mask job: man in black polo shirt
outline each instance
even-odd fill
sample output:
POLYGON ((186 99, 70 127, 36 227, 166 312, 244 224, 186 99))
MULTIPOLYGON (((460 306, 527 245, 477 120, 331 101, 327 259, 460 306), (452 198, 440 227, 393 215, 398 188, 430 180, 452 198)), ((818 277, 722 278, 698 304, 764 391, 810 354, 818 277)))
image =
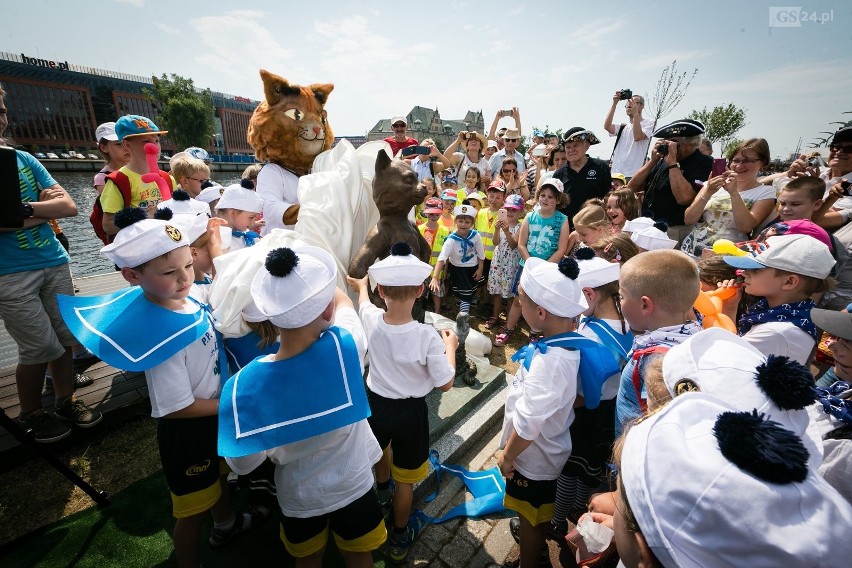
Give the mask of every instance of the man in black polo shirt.
POLYGON ((652 149, 651 160, 638 170, 627 186, 643 198, 642 209, 651 211, 655 220, 664 220, 669 224, 668 237, 679 242, 675 248, 679 248, 682 241, 691 230, 691 226, 684 223, 684 212, 694 199, 697 193, 709 177, 714 159, 698 151, 705 128, 700 122, 684 118, 662 127, 653 133, 654 137, 662 139, 651 145, 652 149))
POLYGON ((603 160, 589 157, 587 153, 591 145, 600 143, 599 139, 592 132, 581 127, 572 127, 563 134, 563 144, 567 157, 567 163, 554 173, 554 177, 562 181, 565 193, 570 197, 570 204, 558 210, 568 217, 569 224, 573 230, 573 217, 582 207, 583 202, 591 198, 602 198, 611 190, 611 173, 608 164, 603 160))

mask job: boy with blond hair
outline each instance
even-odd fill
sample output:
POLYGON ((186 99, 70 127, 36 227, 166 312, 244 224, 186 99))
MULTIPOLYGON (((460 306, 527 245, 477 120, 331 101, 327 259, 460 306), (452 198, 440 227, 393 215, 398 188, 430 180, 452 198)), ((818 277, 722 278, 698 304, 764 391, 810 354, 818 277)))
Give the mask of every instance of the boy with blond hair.
POLYGON ((668 249, 643 252, 624 263, 619 280, 620 307, 624 318, 634 333, 632 351, 622 372, 616 403, 616 436, 620 435, 624 425, 642 415, 647 409, 647 396, 644 380, 646 366, 653 356, 663 354, 668 348, 681 342, 701 329, 692 307, 700 291, 699 271, 695 262, 682 252, 668 249))
POLYGON ((183 155, 171 161, 171 175, 177 182, 179 186, 189 194, 191 198, 196 198, 202 191, 202 184, 210 179, 210 167, 201 160, 187 155, 183 155))
POLYGON ((372 414, 368 421, 383 451, 382 459, 375 465, 378 496, 383 508, 389 510, 393 505, 393 531, 390 538, 390 560, 395 563, 404 562, 420 528, 419 522, 409 521, 413 498, 413 485, 425 479, 428 473, 429 441, 429 423, 426 397, 435 387, 445 392, 452 388, 454 381, 455 354, 459 339, 449 330, 438 332, 431 326, 414 321, 411 314, 412 307, 423 291, 425 278, 432 272, 432 266, 413 256, 411 247, 405 243, 395 243, 388 257, 372 265, 363 279, 346 278, 349 286, 359 293, 359 315, 365 329, 370 352, 370 367, 367 379, 368 397, 372 414), (368 276, 377 283, 377 292, 387 305, 386 311, 372 305, 368 293, 368 276), (395 482, 395 490, 391 483, 391 476, 395 482))

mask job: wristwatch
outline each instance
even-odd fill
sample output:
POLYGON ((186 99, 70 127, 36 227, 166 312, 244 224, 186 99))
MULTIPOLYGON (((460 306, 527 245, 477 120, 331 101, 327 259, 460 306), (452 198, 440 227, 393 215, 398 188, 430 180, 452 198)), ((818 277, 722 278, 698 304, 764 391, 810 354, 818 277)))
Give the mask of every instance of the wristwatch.
POLYGON ((30 203, 21 203, 21 215, 23 219, 31 218, 34 214, 34 209, 30 203))
POLYGON ((668 166, 667 166, 666 170, 670 170, 674 168, 676 168, 680 169, 680 165, 679 163, 675 163, 668 166))

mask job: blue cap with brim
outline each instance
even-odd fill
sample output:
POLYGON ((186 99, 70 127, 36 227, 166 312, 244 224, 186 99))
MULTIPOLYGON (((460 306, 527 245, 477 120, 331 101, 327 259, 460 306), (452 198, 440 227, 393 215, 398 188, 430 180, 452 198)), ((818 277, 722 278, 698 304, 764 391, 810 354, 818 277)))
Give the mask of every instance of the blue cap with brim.
POLYGON ((149 135, 163 135, 169 131, 161 131, 152 120, 146 117, 138 115, 124 115, 117 120, 115 124, 115 133, 119 142, 130 136, 149 135))
POLYGON ((746 256, 723 256, 724 262, 731 266, 741 269, 758 269, 767 268, 767 266, 755 260, 755 257, 750 255, 746 256))

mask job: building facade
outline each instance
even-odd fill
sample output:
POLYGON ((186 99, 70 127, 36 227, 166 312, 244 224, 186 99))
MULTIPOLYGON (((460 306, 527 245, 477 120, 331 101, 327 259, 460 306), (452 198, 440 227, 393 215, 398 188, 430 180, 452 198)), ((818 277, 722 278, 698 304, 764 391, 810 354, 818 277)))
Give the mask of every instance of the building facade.
MULTIPOLYGON (((153 86, 152 79, 143 77, 32 57, 26 55, 0 52, 0 81, 6 91, 6 104, 8 108, 8 135, 16 145, 35 151, 93 150, 98 147, 93 135, 98 124, 113 121, 126 114, 137 114, 146 116, 157 122, 160 113, 156 105, 145 97, 142 90, 153 86)), ((258 101, 217 92, 212 92, 216 113, 216 131, 207 148, 211 154, 254 154, 246 135, 249 120, 258 101)), ((163 141, 164 150, 177 151, 166 136, 163 141)))
MULTIPOLYGON (((482 111, 468 111, 464 118, 458 120, 442 119, 437 108, 433 110, 425 107, 416 106, 405 116, 407 123, 407 135, 420 141, 426 138, 432 138, 442 151, 453 142, 461 131, 475 131, 486 135, 482 111)), ((393 135, 390 118, 380 120, 368 133, 367 141, 381 140, 393 135)))

